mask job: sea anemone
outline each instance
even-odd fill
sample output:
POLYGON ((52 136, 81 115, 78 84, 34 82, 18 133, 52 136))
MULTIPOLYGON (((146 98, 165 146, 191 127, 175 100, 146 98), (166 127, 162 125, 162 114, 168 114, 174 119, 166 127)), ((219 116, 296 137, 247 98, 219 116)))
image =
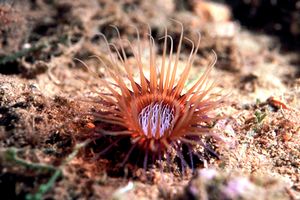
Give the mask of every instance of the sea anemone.
MULTIPOLYGON (((111 126, 96 126, 94 131, 103 136, 107 136, 112 138, 112 142, 100 154, 107 152, 107 150, 115 147, 118 142, 124 138, 130 138, 130 146, 124 156, 122 164, 126 163, 134 150, 142 152, 144 156, 140 161, 146 171, 150 159, 153 163, 156 161, 160 161, 164 159, 169 160, 171 152, 175 153, 181 162, 181 166, 185 168, 189 166, 194 168, 194 156, 198 155, 195 147, 200 146, 211 151, 203 141, 206 136, 219 140, 219 135, 213 132, 211 126, 221 116, 211 116, 213 111, 223 103, 223 98, 220 94, 213 97, 209 95, 215 87, 215 81, 208 81, 208 76, 217 60, 216 53, 212 51, 213 59, 202 75, 189 88, 185 88, 188 78, 200 44, 200 34, 196 45, 190 40, 183 37, 183 25, 182 27, 176 52, 173 54, 173 40, 165 28, 165 36, 159 39, 164 40, 160 66, 157 65, 157 56, 155 52, 155 46, 154 39, 151 35, 151 29, 149 36, 150 55, 149 62, 146 66, 150 69, 149 77, 147 78, 144 70, 145 66, 142 59, 139 31, 137 29, 137 34, 138 44, 136 50, 128 40, 126 41, 132 52, 137 65, 136 69, 128 61, 124 46, 124 40, 121 39, 118 29, 116 28, 118 34, 120 49, 114 44, 109 43, 103 34, 102 35, 108 47, 111 65, 110 67, 106 66, 106 70, 113 82, 103 78, 100 80, 107 92, 98 92, 101 100, 96 102, 101 102, 98 106, 99 110, 91 113, 97 122, 111 124, 111 126), (180 54, 183 40, 191 42, 192 48, 183 70, 178 79, 180 54), (113 55, 112 49, 114 49, 119 58, 120 62, 117 62, 113 55), (138 69, 139 76, 137 80, 133 73, 138 69), (189 163, 185 161, 188 154, 190 157, 189 163), (125 76, 120 71, 123 67, 125 76), (119 127, 119 129, 109 128, 110 127, 119 127), (183 149, 188 153, 185 156, 183 149), (118 66, 121 62, 122 67, 118 66)), ((101 62, 105 65, 103 59, 99 58, 101 62)))

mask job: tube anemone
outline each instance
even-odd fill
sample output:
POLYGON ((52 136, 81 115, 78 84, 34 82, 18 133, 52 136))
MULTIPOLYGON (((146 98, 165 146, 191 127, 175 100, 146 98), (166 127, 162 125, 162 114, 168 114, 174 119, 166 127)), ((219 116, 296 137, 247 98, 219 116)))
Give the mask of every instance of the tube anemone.
POLYGON ((120 51, 118 51, 116 45, 108 43, 106 38, 103 36, 109 50, 110 58, 113 68, 105 67, 113 81, 113 83, 101 78, 101 82, 109 93, 99 93, 101 100, 101 110, 92 113, 95 120, 121 128, 117 131, 107 128, 98 128, 97 132, 103 135, 108 135, 113 138, 113 143, 107 147, 112 148, 117 143, 124 138, 130 138, 131 146, 126 154, 122 164, 126 163, 134 149, 137 149, 143 153, 143 166, 146 171, 150 154, 153 162, 165 158, 169 158, 171 151, 176 152, 176 154, 181 161, 183 167, 187 167, 188 165, 182 152, 183 146, 186 146, 191 157, 190 162, 191 167, 194 168, 192 155, 198 154, 194 147, 198 145, 206 146, 202 141, 202 137, 209 136, 219 140, 219 137, 211 129, 209 125, 219 118, 217 116, 211 117, 210 113, 223 103, 223 97, 216 99, 212 98, 210 94, 214 88, 215 82, 208 81, 208 76, 216 62, 217 57, 214 51, 212 61, 195 83, 188 88, 184 88, 197 53, 200 43, 200 34, 196 45, 192 44, 192 48, 183 70, 178 78, 178 71, 179 59, 182 43, 184 39, 182 26, 177 52, 173 52, 173 40, 165 28, 164 42, 160 65, 156 65, 157 57, 155 53, 155 43, 150 31, 149 37, 150 55, 149 62, 150 76, 146 77, 142 60, 139 32, 137 32, 138 45, 136 49, 127 41, 132 51, 138 67, 139 80, 136 80, 133 74, 135 69, 129 64, 118 29, 116 28, 119 37, 120 45, 120 51), (111 47, 115 49, 122 66, 124 68, 125 76, 118 72, 119 64, 114 58, 111 47))

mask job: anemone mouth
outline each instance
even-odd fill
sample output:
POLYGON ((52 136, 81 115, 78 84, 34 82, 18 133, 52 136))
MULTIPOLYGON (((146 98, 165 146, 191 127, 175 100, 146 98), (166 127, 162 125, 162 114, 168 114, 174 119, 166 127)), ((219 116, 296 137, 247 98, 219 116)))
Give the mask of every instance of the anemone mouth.
POLYGON ((155 139, 161 138, 166 135, 169 135, 173 128, 174 124, 175 113, 175 109, 171 106, 162 102, 156 102, 148 105, 142 109, 138 116, 139 123, 144 135, 148 138, 157 138, 155 139))

